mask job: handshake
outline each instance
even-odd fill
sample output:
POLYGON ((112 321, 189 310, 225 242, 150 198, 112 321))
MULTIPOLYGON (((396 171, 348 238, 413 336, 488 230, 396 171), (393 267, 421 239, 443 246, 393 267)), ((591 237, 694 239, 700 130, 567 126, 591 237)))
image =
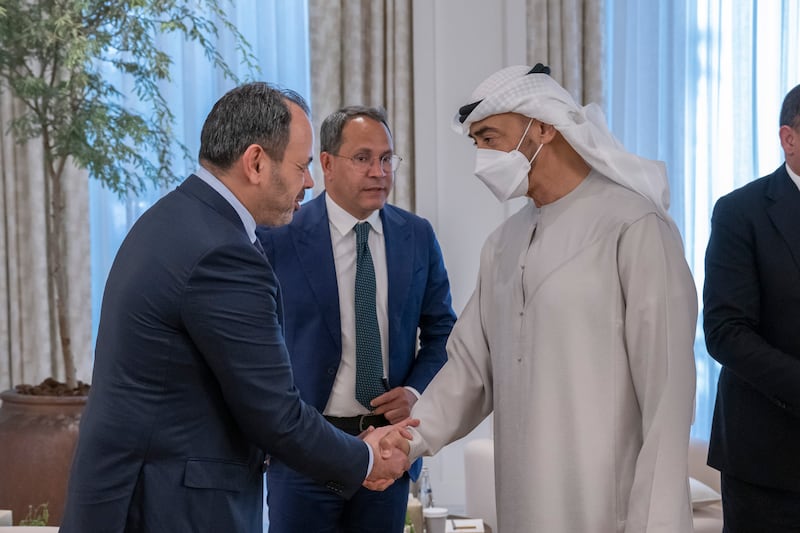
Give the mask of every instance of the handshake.
POLYGON ((398 423, 378 428, 370 427, 359 436, 373 449, 373 467, 363 484, 368 490, 381 491, 386 489, 410 467, 409 457, 411 434, 407 427, 419 426, 419 420, 407 418, 398 423))

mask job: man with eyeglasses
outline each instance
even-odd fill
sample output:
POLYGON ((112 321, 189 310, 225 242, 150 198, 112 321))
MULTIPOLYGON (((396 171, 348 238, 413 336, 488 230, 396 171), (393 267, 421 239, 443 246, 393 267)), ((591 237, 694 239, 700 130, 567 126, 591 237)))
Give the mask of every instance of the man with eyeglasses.
MULTIPOLYGON (((327 116, 321 127, 321 164, 326 190, 301 208, 289 226, 259 230, 259 236, 283 289, 285 312, 286 340, 296 384, 303 399, 324 414, 331 424, 353 435, 406 418, 419 395, 446 361, 445 345, 454 321, 448 278, 437 239, 429 222, 404 210, 386 203, 400 159, 393 151, 393 140, 383 109, 351 105, 327 116)), ((409 490, 409 474, 399 479, 382 494, 362 487, 349 501, 330 495, 324 488, 275 459, 268 468, 268 495, 270 531, 279 533, 336 532, 402 533, 409 490)), ((409 470, 412 476, 420 472, 420 460, 409 470)))

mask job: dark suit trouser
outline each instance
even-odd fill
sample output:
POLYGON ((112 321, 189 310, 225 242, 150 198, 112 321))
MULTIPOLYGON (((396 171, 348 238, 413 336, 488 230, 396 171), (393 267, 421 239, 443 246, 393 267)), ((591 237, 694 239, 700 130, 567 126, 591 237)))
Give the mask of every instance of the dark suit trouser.
POLYGON ((403 533, 409 490, 409 474, 405 474, 384 491, 378 492, 361 487, 350 500, 345 500, 321 484, 292 470, 273 458, 267 472, 267 493, 270 533, 403 533))
POLYGON ((796 492, 755 485, 722 473, 721 478, 721 486, 723 505, 724 528, 722 533, 800 533, 800 492, 796 492))

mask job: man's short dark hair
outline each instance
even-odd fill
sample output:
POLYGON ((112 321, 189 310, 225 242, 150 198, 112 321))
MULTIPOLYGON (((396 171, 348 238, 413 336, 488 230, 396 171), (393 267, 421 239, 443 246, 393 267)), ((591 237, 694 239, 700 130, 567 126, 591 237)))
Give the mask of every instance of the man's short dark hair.
POLYGON ((346 106, 330 114, 323 122, 321 126, 320 137, 320 148, 321 152, 327 152, 333 154, 337 154, 343 142, 342 135, 343 130, 346 124, 351 120, 358 117, 367 117, 383 124, 391 137, 391 130, 388 124, 385 110, 381 107, 351 106, 346 106))
POLYGON ((236 87, 225 94, 215 103, 202 128, 199 155, 200 161, 206 161, 223 170, 228 169, 244 152, 249 145, 256 144, 262 147, 272 160, 278 163, 282 161, 289 138, 291 115, 288 103, 292 102, 300 107, 306 115, 310 114, 309 108, 303 97, 294 91, 278 87, 265 82, 253 82, 236 87))
POLYGON ((788 126, 797 129, 800 125, 800 85, 797 85, 787 93, 782 105, 780 116, 780 126, 788 126))

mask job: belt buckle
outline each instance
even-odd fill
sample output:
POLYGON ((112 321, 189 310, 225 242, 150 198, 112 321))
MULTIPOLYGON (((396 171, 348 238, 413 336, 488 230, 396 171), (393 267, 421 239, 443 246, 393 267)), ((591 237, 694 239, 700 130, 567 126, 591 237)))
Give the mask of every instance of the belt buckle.
POLYGON ((367 414, 365 415, 360 415, 359 418, 359 431, 360 433, 366 430, 369 426, 368 424, 367 428, 363 427, 364 419, 372 415, 367 414))

